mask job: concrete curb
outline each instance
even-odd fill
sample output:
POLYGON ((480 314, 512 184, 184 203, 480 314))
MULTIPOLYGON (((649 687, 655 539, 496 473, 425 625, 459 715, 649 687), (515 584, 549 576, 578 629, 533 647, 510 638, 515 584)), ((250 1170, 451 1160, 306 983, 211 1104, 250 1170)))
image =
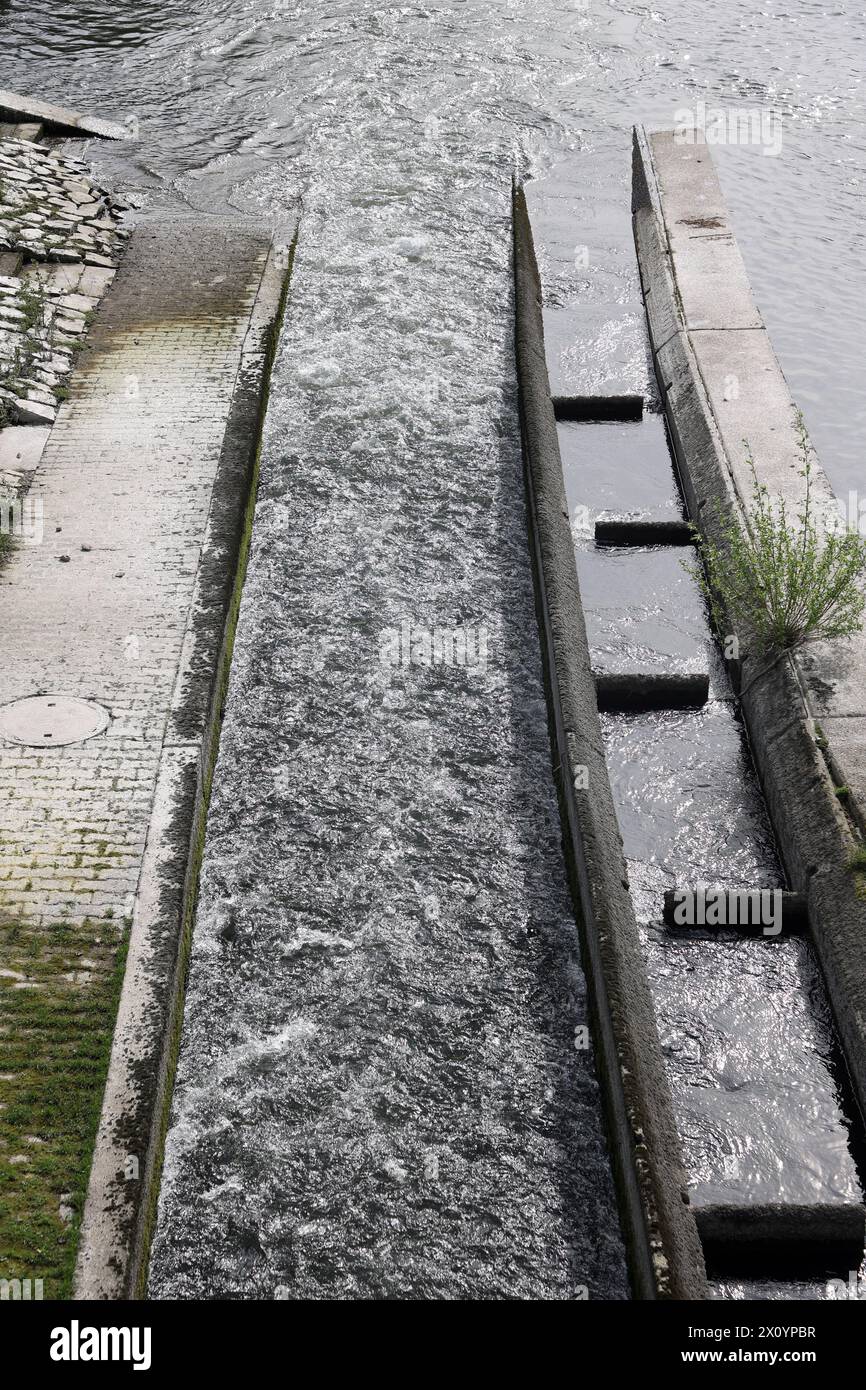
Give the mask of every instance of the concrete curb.
POLYGON ((606 1111, 612 1162, 634 1297, 641 1299, 700 1299, 708 1297, 701 1246, 688 1201, 676 1125, 623 858, 622 845, 608 776, 567 510, 555 419, 545 357, 540 283, 524 194, 515 186, 513 205, 517 364, 531 544, 563 838, 591 1002, 596 1059, 606 1111))
MULTIPOLYGON (((703 143, 678 143, 670 132, 651 136, 636 128, 634 139, 634 230, 655 365, 689 513, 718 545, 730 521, 742 524, 749 483, 742 442, 747 437, 753 445, 758 476, 773 495, 784 495, 793 516, 801 507, 802 483, 797 461, 794 405, 752 296, 708 149, 703 143), (738 389, 732 397, 724 385, 734 378, 738 389)), ((744 692, 742 705, 753 754, 791 887, 806 898, 812 936, 823 971, 841 1042, 861 1110, 866 1115, 866 898, 848 864, 858 841, 853 828, 862 812, 858 756, 866 706, 866 663, 863 638, 850 644, 825 644, 817 659, 786 661, 761 674, 760 664, 747 658, 739 671, 744 692), (828 763, 851 788, 856 814, 849 820, 835 791, 828 763), (821 737, 818 718, 829 736, 821 737)), ((827 479, 815 463, 813 476, 819 504, 836 507, 827 479)))
POLYGON ((15 93, 5 89, 0 89, 0 120, 15 123, 39 123, 50 133, 97 137, 114 140, 131 139, 130 133, 123 125, 91 116, 15 93))
POLYGON ((246 524, 257 471, 258 439, 266 400, 274 340, 291 271, 273 245, 266 260, 250 317, 212 495, 209 518, 163 747, 133 918, 128 955, 80 1235, 73 1299, 121 1299, 138 1297, 144 1281, 150 1229, 158 1191, 163 1133, 170 1095, 174 1049, 182 1015, 186 949, 196 897, 198 865, 231 651, 232 617, 242 580, 246 524))

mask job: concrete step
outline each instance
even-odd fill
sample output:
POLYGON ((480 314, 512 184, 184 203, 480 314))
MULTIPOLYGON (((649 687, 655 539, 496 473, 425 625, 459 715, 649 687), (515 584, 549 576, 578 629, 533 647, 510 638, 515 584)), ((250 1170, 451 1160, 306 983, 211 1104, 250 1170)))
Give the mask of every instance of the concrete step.
POLYGON ((589 422, 612 421, 639 421, 643 418, 644 398, 640 394, 620 394, 618 395, 577 395, 551 396, 557 420, 565 420, 589 422))
POLYGON ((783 935, 802 934, 808 930, 808 914, 806 900, 803 895, 783 890, 724 890, 724 898, 716 911, 708 911, 716 901, 717 890, 691 888, 678 890, 667 890, 664 897, 663 924, 677 932, 736 930, 742 934, 765 935, 783 935), (771 906, 774 918, 770 926, 778 927, 778 931, 766 931, 767 922, 760 919, 767 906, 771 906), (682 914, 685 907, 685 921, 677 920, 682 914), (708 915, 722 920, 706 921, 708 915))
POLYGON ((696 1208, 694 1212, 709 1272, 716 1275, 735 1274, 788 1275, 799 1279, 858 1269, 863 1258, 866 1211, 862 1205, 853 1203, 801 1205, 779 1203, 753 1206, 709 1206, 696 1208))
POLYGON ((599 673, 595 675, 596 693, 599 710, 603 712, 635 712, 644 710, 699 707, 707 702, 709 691, 709 676, 705 673, 679 673, 657 674, 634 672, 630 673, 599 673))

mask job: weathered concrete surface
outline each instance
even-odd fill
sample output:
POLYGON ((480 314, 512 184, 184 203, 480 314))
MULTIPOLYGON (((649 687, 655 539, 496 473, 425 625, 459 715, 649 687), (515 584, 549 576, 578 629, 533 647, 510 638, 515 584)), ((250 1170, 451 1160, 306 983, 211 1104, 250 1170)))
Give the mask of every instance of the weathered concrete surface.
MULTIPOLYGON (((685 1172, 627 878, 620 835, 605 760, 598 708, 599 678, 593 676, 569 523, 555 418, 547 372, 540 285, 529 218, 522 190, 515 188, 513 213, 516 298, 516 345, 531 532, 533 538, 540 619, 544 638, 558 791, 586 971, 591 984, 599 1062, 634 1296, 642 1299, 707 1297, 703 1261, 695 1225, 687 1204, 685 1172)), ((618 678, 634 697, 636 683, 644 695, 650 680, 639 678, 618 678)))
POLYGON ((582 1034, 587 1007, 553 788, 525 526, 510 309, 510 184, 484 176, 455 223, 447 189, 423 189, 409 213, 401 195, 370 207, 368 170, 304 222, 274 377, 253 535, 209 818, 177 1076, 148 1288, 154 1298, 624 1298, 628 1287, 592 1056, 582 1034), (484 664, 430 664, 429 651, 407 665, 392 664, 380 638, 410 616, 417 625, 485 629, 484 664), (429 214, 430 199, 444 214, 434 250, 405 236, 407 221, 429 214), (489 273, 478 279, 479 236, 489 273))
POLYGON ((82 135, 91 135, 113 140, 130 139, 129 131, 121 124, 91 116, 4 89, 0 89, 0 118, 11 123, 40 123, 53 132, 82 135))
MULTIPOLYGON (((140 230, 99 312, 31 484, 30 498, 40 500, 44 518, 43 543, 20 548, 0 580, 4 657, 0 670, 0 705, 42 691, 89 699, 107 708, 112 718, 104 735, 52 750, 0 744, 0 914, 46 930, 103 918, 106 941, 118 940, 125 920, 132 923, 129 963, 84 1228, 79 1288, 87 1294, 113 1296, 123 1284, 128 1239, 142 1183, 122 1180, 127 1155, 145 1175, 149 1130, 177 947, 178 917, 160 891, 159 865, 176 849, 186 866, 199 752, 209 715, 201 681, 217 667, 207 563, 232 573, 234 549, 218 525, 213 495, 242 371, 261 371, 264 327, 254 310, 268 263, 269 242, 258 233, 180 220, 140 230)), ((233 463, 247 477, 249 457, 233 463)))
MULTIPOLYGON (((720 544, 725 518, 741 521, 753 486, 743 440, 752 447, 757 475, 773 496, 784 497, 792 517, 802 510, 803 485, 794 406, 765 329, 751 302, 744 271, 706 145, 678 143, 670 132, 651 137, 635 131, 634 226, 656 367, 690 514, 720 544), (716 269, 710 287, 702 281, 709 257, 716 269)), ((838 780, 850 785, 855 822, 866 804, 861 718, 866 710, 866 640, 862 635, 850 643, 824 644, 807 658, 778 664, 750 685, 766 663, 748 656, 742 664, 743 707, 754 755, 791 886, 807 897, 811 930, 825 976, 841 1040, 861 1107, 866 1113, 866 897, 848 863, 856 843, 852 823, 835 794, 828 759, 838 780), (826 723, 827 751, 815 732, 826 723)), ((817 505, 839 514, 825 475, 813 459, 813 493, 817 505)))

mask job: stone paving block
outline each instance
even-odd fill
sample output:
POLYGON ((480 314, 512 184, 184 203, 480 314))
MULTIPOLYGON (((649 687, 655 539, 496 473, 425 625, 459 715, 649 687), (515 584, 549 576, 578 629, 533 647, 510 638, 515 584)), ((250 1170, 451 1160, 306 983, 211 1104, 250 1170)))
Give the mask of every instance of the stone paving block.
POLYGON ((47 427, 9 426, 0 431, 0 492, 6 487, 14 485, 21 480, 22 476, 34 470, 38 464, 50 432, 47 427))

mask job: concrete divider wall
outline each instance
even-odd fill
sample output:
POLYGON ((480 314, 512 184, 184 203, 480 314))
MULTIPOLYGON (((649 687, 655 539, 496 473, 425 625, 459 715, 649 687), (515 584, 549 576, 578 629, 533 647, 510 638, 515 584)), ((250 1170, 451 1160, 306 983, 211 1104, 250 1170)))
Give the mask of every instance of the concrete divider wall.
POLYGON ((545 359, 540 284, 524 194, 514 188, 514 238, 517 360, 530 530, 563 836, 594 1018, 596 1058, 607 1112, 609 1140, 634 1293, 637 1298, 699 1299, 708 1297, 701 1246, 685 1190, 685 1178, 671 1099, 626 874, 622 846, 608 776, 565 497, 556 426, 545 359))
MULTIPOLYGON (((805 487, 798 447, 796 410, 752 295, 708 149, 704 143, 679 143, 671 132, 650 136, 637 128, 634 139, 634 230, 656 371, 689 512, 704 534, 721 545, 731 519, 744 526, 753 483, 744 440, 754 455, 757 476, 772 496, 784 498, 790 517, 802 511, 805 487)), ((748 656, 748 633, 740 633, 744 660, 735 664, 749 739, 791 887, 806 897, 812 935, 824 974, 842 1045, 861 1109, 866 1113, 866 900, 861 879, 849 866, 866 797, 862 763, 866 702, 866 639, 819 644, 807 655, 781 661, 763 674, 766 658, 748 656), (847 783, 854 815, 850 820, 835 793, 834 780, 847 783)), ((837 508, 829 483, 813 456, 813 498, 819 507, 837 508)))

